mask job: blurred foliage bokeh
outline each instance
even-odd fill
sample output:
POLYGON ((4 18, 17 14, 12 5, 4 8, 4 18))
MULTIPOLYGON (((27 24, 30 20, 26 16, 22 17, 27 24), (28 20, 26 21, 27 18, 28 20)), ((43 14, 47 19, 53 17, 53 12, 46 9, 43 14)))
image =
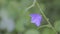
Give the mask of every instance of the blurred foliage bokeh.
POLYGON ((0 0, 0 34, 60 34, 60 0, 0 0), (31 17, 29 15, 34 13, 41 14, 42 15, 40 10, 41 8, 42 10, 43 11, 45 15, 48 19, 50 21, 51 25, 54 29, 52 29, 45 19, 44 17, 43 17, 40 27, 38 27, 35 25, 31 23, 31 17), (38 2, 40 7, 37 6, 36 2, 38 2), (55 30, 57 31, 54 31, 55 30), (39 9, 39 8, 40 8, 40 9, 39 9))

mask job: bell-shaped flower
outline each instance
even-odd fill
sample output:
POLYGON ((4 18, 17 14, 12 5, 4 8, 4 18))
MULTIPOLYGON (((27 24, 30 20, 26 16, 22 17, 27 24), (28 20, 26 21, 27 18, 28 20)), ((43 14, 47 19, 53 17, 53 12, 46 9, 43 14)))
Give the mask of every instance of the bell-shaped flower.
POLYGON ((42 19, 42 15, 38 14, 30 14, 31 19, 31 23, 33 23, 37 26, 40 26, 41 24, 42 19))

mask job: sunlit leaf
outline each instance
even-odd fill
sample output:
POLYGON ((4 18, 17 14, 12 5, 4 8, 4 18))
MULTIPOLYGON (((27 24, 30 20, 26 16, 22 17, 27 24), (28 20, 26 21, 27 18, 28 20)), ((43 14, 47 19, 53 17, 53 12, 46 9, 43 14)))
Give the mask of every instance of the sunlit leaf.
POLYGON ((31 29, 27 30, 24 34, 39 34, 41 33, 37 30, 33 29, 31 29))
POLYGON ((56 34, 53 29, 49 28, 45 28, 41 29, 41 34, 56 34))
POLYGON ((59 21, 55 21, 55 25, 54 23, 55 28, 59 33, 60 31, 60 19, 59 21))

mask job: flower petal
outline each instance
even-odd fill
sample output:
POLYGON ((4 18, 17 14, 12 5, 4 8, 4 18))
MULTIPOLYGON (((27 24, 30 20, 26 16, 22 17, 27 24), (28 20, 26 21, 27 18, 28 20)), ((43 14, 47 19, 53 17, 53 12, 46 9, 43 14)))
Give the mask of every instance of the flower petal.
POLYGON ((42 18, 43 17, 39 14, 30 14, 31 19, 31 23, 33 23, 37 26, 40 26, 42 18))

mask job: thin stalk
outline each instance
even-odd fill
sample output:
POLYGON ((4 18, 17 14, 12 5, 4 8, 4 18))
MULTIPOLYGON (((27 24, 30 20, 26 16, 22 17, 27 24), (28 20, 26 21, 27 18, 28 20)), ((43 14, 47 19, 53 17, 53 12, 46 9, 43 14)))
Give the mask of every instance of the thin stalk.
POLYGON ((48 25, 43 25, 37 28, 38 31, 40 28, 48 27, 48 25))
POLYGON ((43 11, 40 7, 39 3, 37 1, 36 3, 37 5, 40 10, 41 13, 44 18, 54 31, 56 32, 55 28, 52 26, 49 20, 46 16, 43 11))
POLYGON ((35 6, 36 0, 34 0, 31 6, 27 7, 26 10, 27 11, 33 7, 35 6))

